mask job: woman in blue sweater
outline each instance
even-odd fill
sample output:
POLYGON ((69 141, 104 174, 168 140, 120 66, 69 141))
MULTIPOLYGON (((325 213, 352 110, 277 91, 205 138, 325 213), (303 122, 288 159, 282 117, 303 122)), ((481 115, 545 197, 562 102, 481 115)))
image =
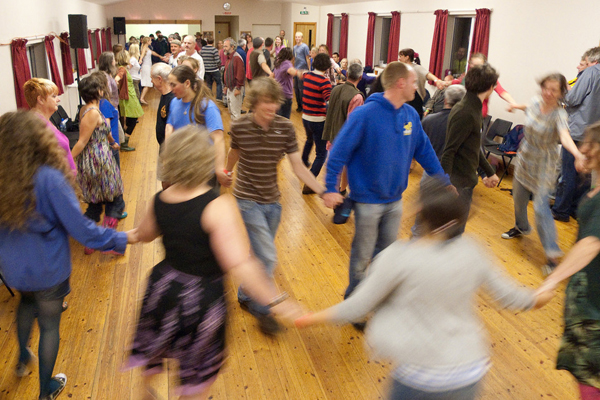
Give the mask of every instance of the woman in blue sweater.
POLYGON ((82 215, 74 189, 74 179, 54 135, 41 119, 28 112, 19 111, 7 113, 0 117, 0 179, 3 189, 0 193, 0 264, 7 283, 22 293, 17 313, 17 333, 20 349, 16 372, 19 377, 29 374, 28 366, 33 360, 33 354, 27 346, 33 323, 37 316, 40 333, 39 350, 40 399, 55 399, 65 387, 67 378, 64 374, 52 375, 59 347, 59 327, 63 300, 70 291, 71 258, 69 244, 69 235, 86 246, 100 250, 124 254, 129 234, 96 226, 92 221, 82 215))

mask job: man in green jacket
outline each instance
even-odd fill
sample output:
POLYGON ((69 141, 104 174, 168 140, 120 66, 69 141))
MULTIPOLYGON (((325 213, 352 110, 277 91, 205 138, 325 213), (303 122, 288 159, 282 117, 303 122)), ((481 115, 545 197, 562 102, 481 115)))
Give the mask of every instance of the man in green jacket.
MULTIPOLYGON (((441 160, 441 165, 465 202, 470 205, 474 188, 478 182, 477 168, 481 167, 487 176, 483 178, 483 182, 487 188, 495 187, 499 180, 493 168, 486 159, 481 148, 482 110, 483 101, 489 97, 493 91, 499 75, 489 64, 470 68, 465 77, 465 87, 467 92, 463 99, 454 106, 449 116, 444 150, 441 160)), ((463 233, 466 223, 466 219, 462 227, 463 233)))

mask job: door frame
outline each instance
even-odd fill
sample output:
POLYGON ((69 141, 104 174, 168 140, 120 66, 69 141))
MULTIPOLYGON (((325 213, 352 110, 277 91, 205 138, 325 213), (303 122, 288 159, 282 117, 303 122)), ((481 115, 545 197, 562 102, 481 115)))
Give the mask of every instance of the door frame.
POLYGON ((314 27, 313 32, 314 30, 314 35, 315 37, 313 39, 315 43, 308 43, 308 38, 303 38, 306 40, 305 45, 306 43, 310 49, 313 46, 317 46, 316 39, 317 27, 317 23, 315 22, 294 22, 294 32, 293 45, 295 45, 295 34, 298 30, 297 29, 297 25, 313 25, 314 27))

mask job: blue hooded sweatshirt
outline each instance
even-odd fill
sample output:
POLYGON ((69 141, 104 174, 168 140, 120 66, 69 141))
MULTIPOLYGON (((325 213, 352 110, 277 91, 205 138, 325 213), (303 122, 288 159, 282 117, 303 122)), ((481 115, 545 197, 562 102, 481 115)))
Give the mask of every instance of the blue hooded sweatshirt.
POLYGON ((400 200, 408 182, 411 162, 414 157, 430 176, 436 176, 449 185, 450 180, 443 170, 428 138, 423 130, 418 114, 411 105, 403 104, 398 110, 384 97, 384 93, 377 93, 370 96, 363 105, 352 112, 336 138, 327 162, 326 192, 336 192, 338 177, 344 165, 348 167, 348 179, 351 189, 350 198, 357 202, 371 204, 383 204, 400 200))

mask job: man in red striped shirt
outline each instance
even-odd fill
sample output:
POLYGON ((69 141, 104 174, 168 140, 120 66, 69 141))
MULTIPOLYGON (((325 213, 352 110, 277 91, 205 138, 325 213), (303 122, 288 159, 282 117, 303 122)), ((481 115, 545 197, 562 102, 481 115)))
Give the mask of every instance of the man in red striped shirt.
MULTIPOLYGON (((331 94, 332 86, 329 80, 323 73, 330 68, 331 64, 330 57, 326 54, 318 54, 313 61, 314 70, 303 75, 304 80, 302 101, 303 107, 302 121, 306 132, 307 137, 303 151, 302 160, 307 167, 309 166, 308 158, 314 143, 316 150, 316 156, 310 170, 315 177, 318 176, 325 161, 327 156, 326 141, 322 137, 327 112, 326 105, 331 94)), ((305 185, 302 192, 304 194, 311 194, 315 193, 309 187, 305 185)))

